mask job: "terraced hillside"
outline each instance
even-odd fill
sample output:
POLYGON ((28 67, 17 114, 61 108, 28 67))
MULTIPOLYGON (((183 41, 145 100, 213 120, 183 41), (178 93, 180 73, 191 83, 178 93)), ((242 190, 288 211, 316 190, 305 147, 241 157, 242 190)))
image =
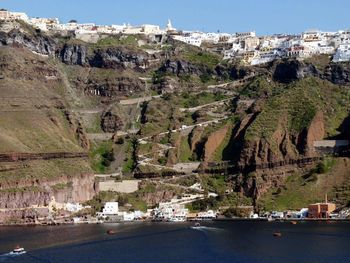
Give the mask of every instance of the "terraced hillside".
MULTIPOLYGON (((20 22, 0 23, 0 208, 0 221, 35 219, 43 212, 28 212, 36 206, 47 210, 53 202, 84 201, 92 198, 96 192, 94 173, 121 173, 127 177, 151 177, 161 181, 168 176, 184 176, 191 176, 193 169, 200 173, 193 177, 205 187, 220 194, 215 206, 231 204, 253 204, 259 209, 276 207, 295 208, 319 199, 321 191, 327 191, 332 199, 343 206, 348 205, 349 175, 347 164, 348 149, 330 157, 335 162, 326 170, 317 170, 328 157, 315 150, 314 142, 326 139, 350 139, 349 116, 350 104, 349 79, 349 63, 332 64, 327 56, 314 57, 304 61, 284 60, 253 67, 244 66, 235 61, 223 61, 219 55, 167 39, 160 43, 142 36, 115 36, 101 35, 96 43, 80 41, 72 35, 47 35, 20 22), (315 193, 312 198, 306 195, 310 192, 315 193), (17 212, 22 208, 29 213, 17 212), (335 173, 337 180, 330 180, 335 173)), ((136 205, 137 197, 133 196, 136 205)))

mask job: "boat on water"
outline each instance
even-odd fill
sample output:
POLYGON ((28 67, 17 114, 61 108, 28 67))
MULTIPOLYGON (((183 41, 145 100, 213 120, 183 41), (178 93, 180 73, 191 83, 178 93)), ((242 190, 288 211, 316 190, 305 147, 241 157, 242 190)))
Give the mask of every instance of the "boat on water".
POLYGON ((115 230, 107 230, 107 232, 105 232, 109 235, 113 235, 117 233, 116 232, 115 230))
POLYGON ((274 232, 273 235, 275 237, 281 237, 282 235, 282 233, 278 231, 276 232, 274 232))
POLYGON ((192 227, 197 228, 201 227, 201 225, 198 221, 197 224, 196 222, 194 226, 192 227))
POLYGON ((9 254, 14 255, 20 255, 26 253, 26 252, 23 247, 16 246, 9 254))

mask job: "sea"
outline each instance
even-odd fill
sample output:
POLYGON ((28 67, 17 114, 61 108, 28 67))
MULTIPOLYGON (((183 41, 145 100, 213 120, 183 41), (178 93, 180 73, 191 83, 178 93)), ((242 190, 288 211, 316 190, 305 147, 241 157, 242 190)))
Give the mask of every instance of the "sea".
POLYGON ((289 222, 239 221, 209 221, 201 223, 201 227, 194 227, 194 223, 150 222, 117 223, 111 224, 91 224, 23 227, 19 226, 0 226, 0 262, 98 262, 203 262, 240 262, 244 263, 267 262, 319 263, 323 262, 350 263, 350 222, 299 222, 294 225, 289 222), (24 247, 27 253, 14 256, 8 253, 17 245, 24 247), (113 230, 114 235, 108 235, 107 230, 113 230), (277 232, 281 233, 280 237, 273 236, 277 232))

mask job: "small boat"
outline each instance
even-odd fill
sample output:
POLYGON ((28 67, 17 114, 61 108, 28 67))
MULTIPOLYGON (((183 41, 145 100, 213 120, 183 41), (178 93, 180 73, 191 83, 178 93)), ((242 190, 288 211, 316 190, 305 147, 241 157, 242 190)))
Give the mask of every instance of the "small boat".
POLYGON ((292 226, 293 225, 296 225, 297 223, 297 221, 291 221, 292 226))
POLYGON ((282 235, 282 233, 278 231, 276 232, 275 233, 274 231, 273 236, 277 237, 281 237, 282 235))
POLYGON ((26 252, 23 247, 16 246, 10 253, 12 255, 20 255, 26 253, 26 252))
POLYGON ((112 230, 107 230, 107 234, 109 235, 113 235, 116 234, 116 231, 112 230))
POLYGON ((196 228, 201 227, 201 225, 198 221, 197 223, 195 223, 194 227, 198 227, 196 228))

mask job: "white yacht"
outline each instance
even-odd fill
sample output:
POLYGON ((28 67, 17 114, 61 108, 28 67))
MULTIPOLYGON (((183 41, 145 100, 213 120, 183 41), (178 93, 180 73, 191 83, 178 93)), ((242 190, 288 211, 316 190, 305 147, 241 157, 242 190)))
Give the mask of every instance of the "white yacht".
POLYGON ((26 252, 23 247, 20 247, 18 246, 12 250, 9 254, 14 255, 20 255, 26 253, 26 252))

